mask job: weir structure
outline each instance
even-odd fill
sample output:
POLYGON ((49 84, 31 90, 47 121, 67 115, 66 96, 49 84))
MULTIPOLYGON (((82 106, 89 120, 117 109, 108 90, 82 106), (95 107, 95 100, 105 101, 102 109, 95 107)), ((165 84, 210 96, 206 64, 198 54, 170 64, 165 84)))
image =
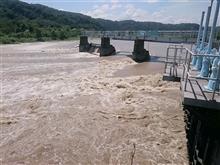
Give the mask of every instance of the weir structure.
POLYGON ((114 49, 114 46, 110 44, 110 39, 117 40, 127 40, 134 41, 134 46, 132 54, 132 58, 137 62, 142 62, 149 61, 150 59, 150 55, 149 51, 145 50, 144 46, 144 42, 146 41, 155 42, 159 42, 180 43, 194 43, 197 39, 197 43, 201 39, 197 37, 199 33, 200 37, 202 32, 202 27, 200 26, 201 27, 199 31, 145 31, 83 31, 80 39, 80 43, 82 38, 82 44, 79 45, 81 45, 80 52, 82 52, 88 48, 89 46, 89 52, 95 51, 97 47, 99 50, 100 56, 106 56, 113 55, 116 53, 114 49), (88 44, 88 37, 95 38, 101 38, 101 45, 92 43, 88 44), (85 38, 86 36, 87 38, 87 42, 84 42, 85 38))
POLYGON ((202 34, 204 13, 202 13, 200 28, 196 45, 191 49, 187 48, 180 44, 176 45, 170 45, 167 50, 164 73, 164 80, 173 81, 179 81, 181 85, 183 109, 185 113, 186 131, 189 160, 189 164, 198 165, 220 165, 220 45, 218 50, 212 47, 216 29, 216 24, 218 19, 220 4, 220 0, 215 0, 215 1, 211 1, 206 18, 205 27, 202 34), (209 36, 209 41, 207 44, 206 41, 208 28, 212 6, 216 1, 216 6, 211 32, 209 36))
MULTIPOLYGON (((100 57, 107 56, 115 55, 116 54, 116 50, 114 46, 110 44, 110 41, 111 37, 110 37, 108 32, 97 35, 97 31, 96 33, 95 31, 96 37, 101 37, 101 45, 96 44, 88 42, 88 36, 92 36, 91 35, 91 32, 90 35, 85 33, 80 37, 79 51, 82 52, 90 52, 95 50, 95 48, 98 48, 98 51, 100 55, 100 57)), ((144 48, 144 44, 145 40, 143 39, 145 34, 144 32, 140 31, 136 33, 135 32, 134 46, 132 54, 132 59, 137 62, 142 62, 149 61, 150 59, 150 53, 144 48)), ((92 35, 93 37, 94 35, 94 34, 92 35)))

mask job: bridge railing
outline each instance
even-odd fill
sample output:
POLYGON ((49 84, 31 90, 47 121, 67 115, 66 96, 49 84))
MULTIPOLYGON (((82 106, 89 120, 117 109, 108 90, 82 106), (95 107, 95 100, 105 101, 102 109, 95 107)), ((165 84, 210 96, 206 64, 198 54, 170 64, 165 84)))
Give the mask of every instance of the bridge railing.
POLYGON ((168 42, 179 42, 177 43, 189 42, 191 43, 196 41, 197 31, 83 31, 82 34, 93 38, 108 37, 113 38, 111 39, 129 40, 142 39, 148 41, 168 42))
POLYGON ((82 35, 84 35, 95 38, 96 37, 109 37, 115 39, 145 39, 146 37, 146 32, 142 31, 86 31, 82 32, 82 35))

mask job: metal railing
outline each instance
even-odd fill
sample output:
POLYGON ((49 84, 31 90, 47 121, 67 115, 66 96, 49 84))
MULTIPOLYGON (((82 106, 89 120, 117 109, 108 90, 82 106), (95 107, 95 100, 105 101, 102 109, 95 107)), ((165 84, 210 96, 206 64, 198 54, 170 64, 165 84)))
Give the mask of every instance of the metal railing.
POLYGON ((196 34, 199 32, 195 31, 82 31, 82 35, 85 35, 93 38, 108 37, 113 38, 111 39, 128 40, 142 39, 148 41, 166 42, 181 43, 185 42, 194 43, 196 40, 196 34))
POLYGON ((207 98, 205 94, 206 93, 212 93, 212 97, 211 100, 215 100, 215 97, 217 93, 219 96, 220 92, 218 91, 217 90, 217 85, 218 85, 220 81, 219 77, 220 73, 220 66, 219 64, 218 69, 217 78, 214 79, 209 77, 205 77, 193 76, 191 73, 191 61, 193 56, 195 56, 199 57, 199 56, 203 57, 214 58, 218 58, 220 57, 219 55, 207 54, 196 54, 186 48, 184 48, 187 52, 186 60, 183 66, 184 67, 183 70, 182 78, 185 82, 184 89, 184 91, 186 91, 188 82, 190 83, 191 88, 194 95, 195 96, 196 96, 195 92, 192 86, 191 81, 196 81, 197 85, 202 93, 202 94, 207 101, 207 98), (209 80, 215 81, 215 86, 213 91, 203 90, 203 89, 197 80, 204 80, 211 81, 209 80), (187 57, 188 56, 190 57, 187 57))
POLYGON ((183 53, 183 44, 177 44, 179 45, 175 44, 176 45, 172 44, 174 45, 169 45, 169 47, 167 49, 165 60, 165 64, 164 73, 167 73, 167 69, 169 69, 169 76, 177 77, 178 76, 177 71, 178 66, 182 64, 183 64, 184 60, 182 57, 183 53))
MULTIPOLYGON (((175 70, 177 70, 176 68, 180 66, 182 66, 183 69, 181 77, 181 81, 184 81, 184 86, 183 90, 186 91, 188 83, 190 84, 190 86, 195 98, 197 99, 197 96, 195 92, 194 88, 192 84, 192 81, 195 81, 197 86, 198 86, 205 100, 208 100, 206 93, 212 93, 212 97, 211 100, 215 100, 216 95, 220 95, 220 92, 218 91, 217 90, 217 85, 219 85, 220 79, 219 80, 220 74, 220 65, 218 66, 217 77, 218 78, 204 77, 200 77, 192 75, 191 63, 193 55, 199 57, 197 56, 212 58, 220 58, 220 56, 219 55, 207 54, 197 54, 193 52, 187 48, 182 46, 183 45, 170 45, 167 49, 167 54, 165 64, 165 68, 164 72, 168 71, 167 70, 167 66, 171 63, 170 68, 175 68, 175 70), (198 80, 204 80, 211 81, 209 80, 215 81, 215 86, 213 91, 204 90, 198 80), (174 55, 170 57, 169 50, 173 49, 174 51, 174 55), (182 53, 177 53, 178 51, 182 53), (179 56, 179 60, 177 60, 178 58, 179 56)), ((171 76, 177 76, 177 74, 174 74, 174 72, 169 75, 171 76)))

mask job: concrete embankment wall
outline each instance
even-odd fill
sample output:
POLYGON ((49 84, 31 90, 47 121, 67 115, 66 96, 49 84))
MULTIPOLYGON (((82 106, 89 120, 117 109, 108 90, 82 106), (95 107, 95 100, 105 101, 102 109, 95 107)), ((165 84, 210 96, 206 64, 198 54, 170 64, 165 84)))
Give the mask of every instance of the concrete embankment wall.
POLYGON ((188 147, 189 163, 195 165, 219 165, 220 163, 220 111, 214 111, 210 109, 201 109, 189 107, 184 107, 185 114, 186 128, 186 132, 188 143, 187 142, 188 147))

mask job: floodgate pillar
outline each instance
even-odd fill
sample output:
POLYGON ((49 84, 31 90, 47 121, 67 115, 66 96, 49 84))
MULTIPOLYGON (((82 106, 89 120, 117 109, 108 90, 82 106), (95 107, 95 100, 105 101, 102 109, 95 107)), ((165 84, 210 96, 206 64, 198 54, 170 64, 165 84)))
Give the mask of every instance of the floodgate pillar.
POLYGON ((144 47, 144 40, 138 39, 136 39, 134 45, 133 54, 132 52, 133 58, 136 62, 141 62, 148 61, 150 60, 150 56, 149 51, 145 50, 144 47))
POLYGON ((88 52, 89 51, 91 46, 88 41, 88 37, 86 36, 80 36, 79 53, 80 52, 88 52))
POLYGON ((115 47, 110 44, 110 38, 108 37, 103 37, 102 36, 101 41, 100 56, 108 56, 115 55, 116 52, 115 47))

